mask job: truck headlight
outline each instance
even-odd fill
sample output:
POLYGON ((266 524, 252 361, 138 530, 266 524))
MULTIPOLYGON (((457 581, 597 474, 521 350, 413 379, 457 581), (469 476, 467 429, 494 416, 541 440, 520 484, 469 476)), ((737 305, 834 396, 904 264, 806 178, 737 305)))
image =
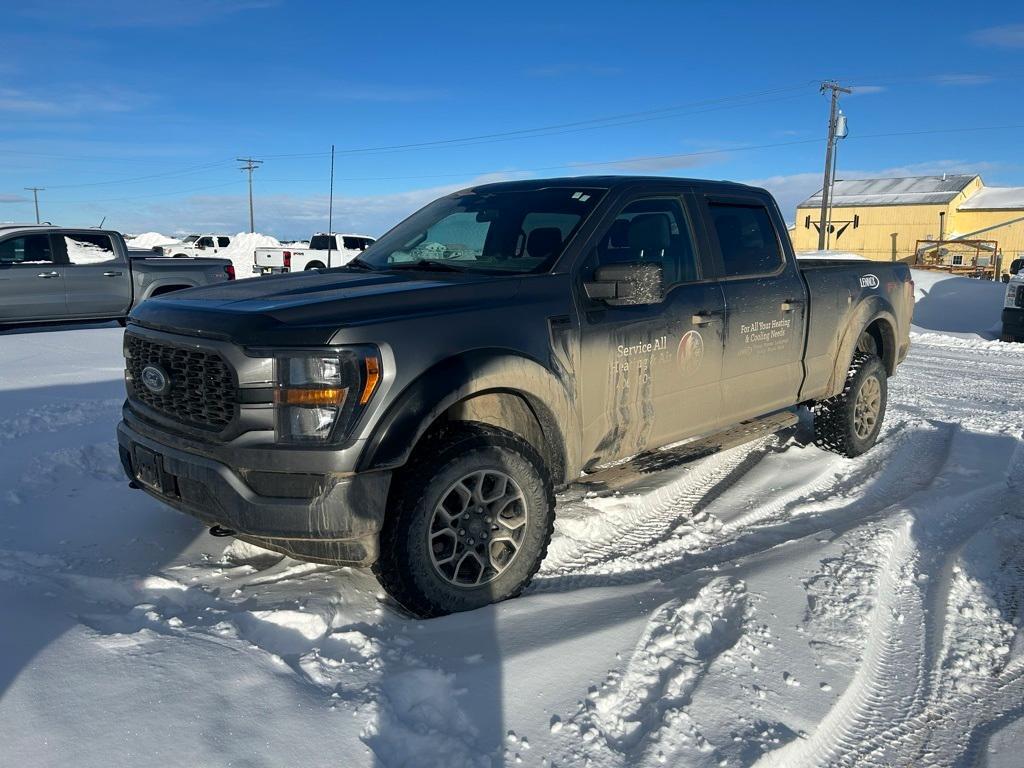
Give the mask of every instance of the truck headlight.
POLYGON ((382 373, 379 349, 370 345, 329 350, 287 353, 276 355, 275 422, 277 442, 295 444, 312 444, 335 443, 344 440, 379 386, 382 373))

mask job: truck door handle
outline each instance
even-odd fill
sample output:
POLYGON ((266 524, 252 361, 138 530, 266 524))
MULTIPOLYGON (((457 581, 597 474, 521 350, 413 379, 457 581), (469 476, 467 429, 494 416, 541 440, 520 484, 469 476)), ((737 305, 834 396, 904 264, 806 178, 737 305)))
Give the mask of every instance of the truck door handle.
POLYGON ((804 300, 787 299, 781 303, 781 308, 783 312, 791 312, 804 304, 804 300))
POLYGON ((691 321, 694 326, 705 326, 715 322, 719 322, 723 313, 722 311, 717 311, 703 310, 691 316, 691 321))
POLYGON ((38 274, 37 277, 47 279, 52 278, 56 278, 60 277, 60 273, 56 271, 49 272, 43 272, 38 274))
POLYGON ((103 273, 103 277, 117 277, 122 276, 123 273, 120 271, 108 271, 103 273))

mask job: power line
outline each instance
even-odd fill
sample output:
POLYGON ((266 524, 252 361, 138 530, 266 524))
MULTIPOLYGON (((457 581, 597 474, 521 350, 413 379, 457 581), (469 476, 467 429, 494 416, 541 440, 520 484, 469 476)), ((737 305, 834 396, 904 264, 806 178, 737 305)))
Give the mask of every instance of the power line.
POLYGON ((243 163, 239 170, 248 172, 249 207, 250 219, 250 233, 255 233, 254 220, 253 191, 253 173, 259 166, 263 164, 263 160, 257 160, 248 157, 246 158, 236 158, 237 162, 243 163))

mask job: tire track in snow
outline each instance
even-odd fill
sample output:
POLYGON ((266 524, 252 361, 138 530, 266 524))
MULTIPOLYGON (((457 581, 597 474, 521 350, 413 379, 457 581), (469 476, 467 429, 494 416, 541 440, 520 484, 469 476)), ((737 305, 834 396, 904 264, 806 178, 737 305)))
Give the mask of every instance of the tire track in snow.
POLYGON ((586 509, 582 518, 577 515, 556 520, 556 530, 562 527, 561 535, 552 542, 540 574, 569 571, 597 566, 604 562, 642 551, 672 535, 681 524, 692 520, 716 498, 737 482, 767 455, 771 438, 762 439, 752 446, 748 445, 724 451, 694 465, 682 477, 643 496, 613 496, 584 499, 581 503, 602 510, 586 509), (580 539, 570 538, 579 529, 580 539))
MULTIPOLYGON (((821 488, 812 498, 773 510, 774 517, 760 519, 756 524, 726 529, 712 524, 696 530, 694 536, 674 542, 675 547, 659 546, 649 540, 643 548, 608 558, 595 565, 585 562, 558 570, 548 569, 536 577, 533 589, 546 591, 633 583, 659 578, 665 579, 767 550, 779 545, 830 529, 840 531, 898 508, 901 501, 928 488, 939 474, 946 462, 955 431, 953 425, 923 423, 892 436, 890 449, 873 457, 869 454, 851 461, 854 467, 848 475, 837 477, 832 485, 825 479, 821 488), (800 506, 811 507, 806 513, 791 516, 793 509, 800 506)), ((664 498, 659 508, 685 520, 688 499, 685 493, 664 498)), ((712 502, 705 511, 714 515, 716 504, 712 502)), ((672 536, 664 536, 659 542, 668 545, 672 536)))
POLYGON ((741 641, 750 612, 744 583, 722 576, 704 585, 690 601, 671 600, 653 612, 624 669, 612 671, 600 688, 593 689, 577 711, 560 728, 573 743, 565 749, 564 761, 570 764, 599 762, 603 765, 652 766, 667 763, 682 750, 709 752, 711 748, 686 710, 693 693, 715 659, 741 641))
MULTIPOLYGON (((817 766, 890 766, 895 765, 958 766, 968 752, 976 753, 980 740, 976 732, 1009 713, 1022 709, 1024 689, 1024 660, 1016 660, 993 679, 984 669, 965 686, 956 686, 953 674, 958 666, 948 664, 951 644, 936 640, 951 636, 946 624, 958 622, 946 612, 952 599, 948 583, 948 562, 961 556, 962 544, 1001 516, 1013 511, 1014 499, 1000 472, 970 466, 985 459, 986 451, 971 451, 971 442, 988 439, 961 432, 957 447, 958 464, 950 465, 933 492, 903 512, 889 556, 879 570, 878 600, 872 613, 861 665, 843 694, 811 735, 766 755, 758 764, 759 768, 817 766), (989 482, 976 486, 973 478, 985 479, 989 482), (935 580, 925 574, 942 574, 935 580)), ((971 642, 980 631, 969 612, 966 636, 971 642)), ((1020 602, 1017 592, 1007 599, 1013 612, 1020 602)), ((1009 461, 1012 476, 1019 449, 1009 461)), ((1011 580, 1010 588, 1019 591, 1019 582, 1011 580)), ((1015 612, 1011 618, 1020 626, 1015 612)))

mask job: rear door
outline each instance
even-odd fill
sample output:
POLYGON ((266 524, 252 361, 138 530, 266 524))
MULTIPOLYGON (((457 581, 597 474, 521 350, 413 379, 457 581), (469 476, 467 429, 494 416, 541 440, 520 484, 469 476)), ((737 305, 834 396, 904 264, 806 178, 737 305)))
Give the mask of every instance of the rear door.
POLYGON ((696 245, 693 212, 688 195, 676 188, 663 194, 643 194, 626 199, 590 248, 581 270, 580 283, 591 279, 598 265, 658 261, 664 269, 663 300, 655 305, 615 306, 581 296, 581 369, 578 375, 584 454, 600 464, 714 429, 721 417, 720 375, 722 369, 724 296, 696 245))
POLYGON ((28 234, 0 239, 0 322, 57 319, 65 318, 67 312, 65 292, 65 270, 53 248, 49 234, 28 234))
POLYGON ((101 232, 69 232, 63 231, 55 235, 59 249, 63 249, 66 254, 65 281, 69 316, 94 317, 119 317, 127 314, 130 308, 132 295, 130 270, 124 253, 120 253, 111 235, 101 232))
POLYGON ((716 244, 726 313, 725 352, 722 377, 723 409, 732 422, 769 413, 797 403, 804 374, 803 353, 806 311, 806 288, 793 259, 786 259, 776 217, 760 197, 704 195, 703 208, 711 240, 716 244))

